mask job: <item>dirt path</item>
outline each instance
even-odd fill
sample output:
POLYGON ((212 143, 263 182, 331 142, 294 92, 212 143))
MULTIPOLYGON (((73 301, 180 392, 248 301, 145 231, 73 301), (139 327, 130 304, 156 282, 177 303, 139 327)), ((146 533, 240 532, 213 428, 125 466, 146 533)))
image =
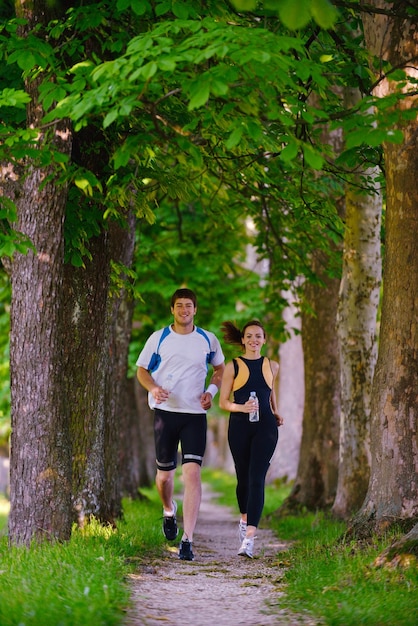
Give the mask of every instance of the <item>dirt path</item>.
MULTIPOLYGON (((283 570, 281 563, 281 553, 288 548, 287 543, 279 541, 270 530, 258 529, 253 559, 237 556, 239 545, 237 530, 237 517, 228 509, 217 504, 208 488, 204 486, 202 503, 193 545, 195 559, 192 563, 178 560, 177 541, 167 551, 166 558, 151 562, 131 577, 132 596, 134 604, 125 621, 125 626, 153 626, 165 624, 169 626, 301 626, 318 626, 319 622, 313 620, 306 616, 292 614, 279 606, 284 593, 281 581, 283 570)), ((179 525, 181 534, 181 519, 179 525)))

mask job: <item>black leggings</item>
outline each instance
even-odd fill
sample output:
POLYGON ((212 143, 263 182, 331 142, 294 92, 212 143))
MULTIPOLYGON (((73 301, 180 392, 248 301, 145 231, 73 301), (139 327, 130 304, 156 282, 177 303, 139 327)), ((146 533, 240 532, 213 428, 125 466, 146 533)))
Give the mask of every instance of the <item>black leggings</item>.
POLYGON ((247 524, 257 527, 261 518, 264 505, 265 478, 278 441, 278 430, 275 418, 272 414, 256 423, 249 422, 247 414, 234 413, 230 415, 228 434, 228 439, 235 466, 237 481, 236 493, 240 514, 247 514, 247 524))

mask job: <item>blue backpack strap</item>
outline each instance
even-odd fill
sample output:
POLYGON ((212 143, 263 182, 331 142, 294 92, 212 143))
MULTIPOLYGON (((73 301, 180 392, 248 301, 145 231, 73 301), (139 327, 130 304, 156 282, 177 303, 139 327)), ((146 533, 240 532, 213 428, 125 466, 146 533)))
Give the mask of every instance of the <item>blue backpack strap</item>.
POLYGON ((170 332, 170 327, 168 326, 163 329, 163 330, 160 336, 156 351, 153 354, 148 365, 147 370, 151 373, 157 370, 161 362, 161 357, 159 353, 160 346, 163 340, 167 337, 170 332))
POLYGON ((211 363, 215 355, 215 351, 211 351, 211 347, 209 338, 208 336, 202 328, 198 327, 196 327, 196 331, 203 336, 206 340, 208 344, 209 348, 209 354, 208 352, 207 357, 206 361, 208 365, 211 363))

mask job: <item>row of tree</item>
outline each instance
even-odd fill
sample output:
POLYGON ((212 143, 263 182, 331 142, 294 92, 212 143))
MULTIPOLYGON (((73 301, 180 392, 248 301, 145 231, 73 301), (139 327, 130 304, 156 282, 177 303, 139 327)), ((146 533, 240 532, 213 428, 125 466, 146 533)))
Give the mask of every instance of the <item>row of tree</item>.
POLYGON ((333 507, 335 513, 346 518, 356 512, 359 526, 371 531, 390 521, 415 522, 417 515, 416 363, 417 243, 416 133, 417 11, 409 2, 323 2, 303 0, 295 14, 290 3, 119 1, 47 3, 37 0, 10 5, 1 34, 0 53, 8 70, 2 74, 0 142, 3 264, 10 274, 12 289, 10 357, 12 426, 10 542, 29 544, 33 538, 69 536, 75 515, 80 523, 90 514, 109 522, 121 514, 120 436, 127 426, 127 353, 166 317, 168 298, 179 283, 192 285, 200 295, 200 321, 217 329, 224 318, 265 317, 271 334, 282 338, 283 291, 295 291, 302 308, 306 395, 301 461, 290 501, 313 507, 333 507), (387 204, 384 228, 384 285, 376 375, 376 324, 380 279, 381 214, 383 193, 387 204), (269 266, 265 287, 243 262, 249 240, 269 266), (249 217, 255 225, 255 238, 247 229, 249 217))

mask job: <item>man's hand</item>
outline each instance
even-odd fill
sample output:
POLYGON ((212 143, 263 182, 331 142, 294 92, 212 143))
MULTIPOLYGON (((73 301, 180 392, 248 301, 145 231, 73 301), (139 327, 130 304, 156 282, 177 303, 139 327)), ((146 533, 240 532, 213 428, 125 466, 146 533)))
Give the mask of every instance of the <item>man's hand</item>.
POLYGON ((212 404, 212 397, 211 393, 206 391, 201 395, 200 400, 201 405, 204 410, 207 410, 211 408, 212 404))
POLYGON ((159 386, 155 386, 151 391, 152 394, 157 404, 159 404, 167 400, 169 396, 169 392, 167 391, 163 388, 159 386))

